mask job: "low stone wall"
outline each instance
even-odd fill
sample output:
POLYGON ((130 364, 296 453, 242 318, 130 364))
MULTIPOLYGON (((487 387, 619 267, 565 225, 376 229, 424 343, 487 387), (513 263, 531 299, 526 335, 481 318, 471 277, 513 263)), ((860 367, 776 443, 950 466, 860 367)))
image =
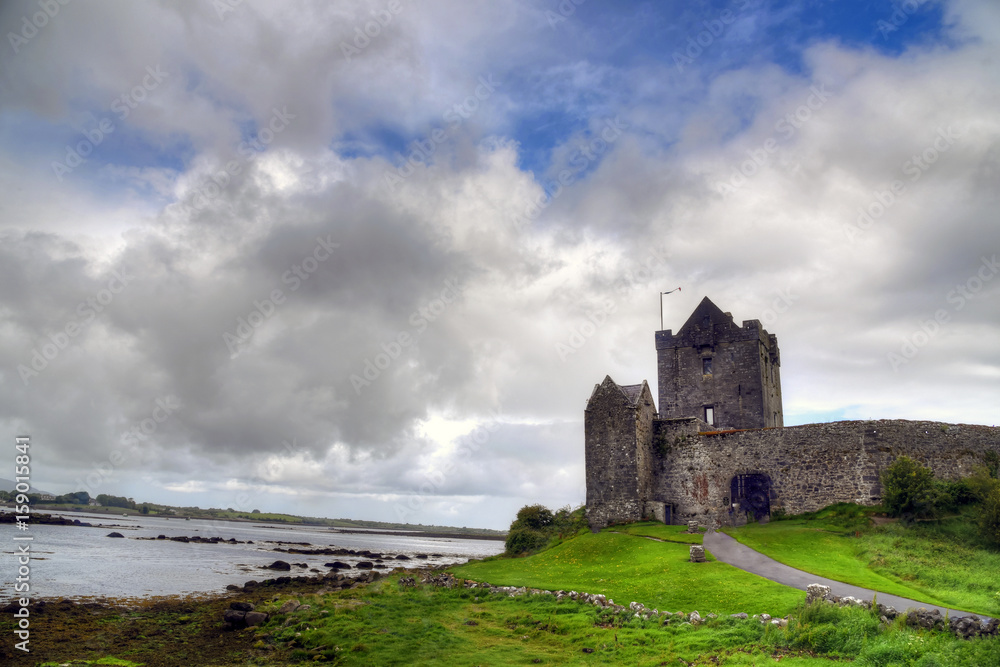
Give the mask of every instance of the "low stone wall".
POLYGON ((771 510, 781 509, 790 514, 813 511, 837 502, 873 504, 881 501, 880 473, 899 456, 906 455, 931 468, 937 478, 955 479, 972 473, 975 466, 982 465, 986 451, 1000 452, 1000 427, 903 420, 848 421, 790 427, 705 433, 697 429, 705 425, 698 420, 669 420, 654 422, 653 450, 658 456, 651 499, 674 504, 674 524, 696 519, 705 525, 734 523, 730 508, 730 483, 738 475, 759 473, 768 475, 771 481, 771 510))
MULTIPOLYGON (((986 637, 995 638, 1000 636, 1000 620, 980 617, 973 614, 948 618, 936 609, 929 611, 925 608, 912 609, 906 613, 906 625, 929 630, 948 631, 960 638, 969 639, 977 637, 986 637)), ((884 624, 888 624, 902 613, 891 607, 877 602, 873 603, 849 596, 843 597, 834 596, 828 586, 817 584, 810 584, 807 588, 806 604, 828 603, 843 606, 856 606, 871 610, 876 613, 884 624)))
MULTIPOLYGON (((620 605, 604 595, 562 590, 557 591, 513 586, 495 586, 488 583, 458 579, 448 573, 434 575, 425 575, 421 578, 422 584, 448 588, 462 587, 512 597, 531 595, 552 595, 558 600, 566 599, 592 605, 619 614, 650 620, 656 618, 663 626, 675 622, 695 625, 720 617, 714 613, 710 613, 703 617, 696 609, 688 613, 663 611, 648 608, 642 603, 633 601, 626 605, 620 605)), ((907 625, 950 632, 961 638, 986 637, 996 638, 1000 633, 1000 620, 990 619, 984 622, 974 615, 945 619, 938 611, 928 612, 924 608, 907 613, 907 625)), ((891 608, 877 603, 873 610, 871 603, 851 597, 840 598, 831 595, 829 587, 811 583, 807 588, 806 604, 825 603, 863 607, 877 612, 885 625, 889 623, 900 613, 891 608)), ((791 617, 775 618, 768 614, 750 615, 742 612, 728 615, 732 618, 750 620, 785 628, 791 617)), ((400 586, 414 586, 414 578, 399 579, 400 586)))

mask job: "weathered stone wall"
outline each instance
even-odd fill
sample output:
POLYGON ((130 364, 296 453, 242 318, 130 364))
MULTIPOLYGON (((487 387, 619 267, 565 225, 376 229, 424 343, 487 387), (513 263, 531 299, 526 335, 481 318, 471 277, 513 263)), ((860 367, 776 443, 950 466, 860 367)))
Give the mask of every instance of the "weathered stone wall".
POLYGON ((604 382, 596 387, 585 411, 585 448, 588 521, 592 527, 599 528, 614 523, 639 520, 645 515, 645 501, 652 488, 652 466, 660 464, 651 449, 652 421, 655 415, 655 407, 648 385, 644 382, 635 402, 610 377, 606 377, 604 382))
POLYGON ((1000 453, 1000 427, 899 420, 849 421, 781 428, 705 433, 706 425, 695 418, 654 421, 653 449, 659 457, 651 500, 674 504, 673 524, 692 519, 708 522, 729 523, 730 484, 734 476, 758 472, 771 478, 771 510, 780 509, 792 514, 816 510, 835 502, 878 503, 881 497, 880 473, 899 456, 906 455, 931 468, 937 478, 953 479, 970 474, 989 449, 1000 453))
POLYGON ((635 403, 633 412, 635 421, 634 427, 637 457, 637 469, 639 481, 639 499, 644 503, 642 515, 647 517, 649 513, 645 508, 645 502, 652 497, 654 484, 654 469, 658 467, 659 461, 652 450, 652 425, 657 413, 650 389, 647 384, 643 382, 641 391, 635 403))

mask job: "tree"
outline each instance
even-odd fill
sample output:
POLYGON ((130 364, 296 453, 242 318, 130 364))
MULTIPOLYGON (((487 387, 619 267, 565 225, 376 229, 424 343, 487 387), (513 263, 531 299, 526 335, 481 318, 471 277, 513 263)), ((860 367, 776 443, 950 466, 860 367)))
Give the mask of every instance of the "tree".
POLYGON ((525 506, 518 511, 515 522, 511 527, 513 530, 516 523, 520 527, 538 530, 546 528, 552 524, 554 519, 553 513, 549 509, 539 504, 535 505, 525 506))
POLYGON ((88 491, 79 491, 68 494, 69 502, 76 504, 82 504, 84 505, 89 504, 90 498, 88 491))
POLYGON ((539 504, 522 507, 517 513, 515 520, 511 524, 505 544, 505 550, 508 555, 517 555, 535 551, 545 546, 550 539, 549 530, 554 518, 552 511, 539 504))
POLYGON ((900 456, 881 475, 883 491, 882 503, 888 513, 892 516, 901 518, 907 522, 932 515, 934 508, 934 488, 932 471, 918 462, 905 456, 900 456))
POLYGON ((981 534, 984 540, 995 546, 1000 546, 1000 481, 995 480, 993 486, 983 499, 980 509, 979 520, 979 525, 981 534))
POLYGON ((978 467, 974 474, 964 480, 979 503, 977 520, 980 530, 980 534, 984 541, 995 546, 1000 546, 1000 480, 993 477, 992 472, 988 467, 978 467))

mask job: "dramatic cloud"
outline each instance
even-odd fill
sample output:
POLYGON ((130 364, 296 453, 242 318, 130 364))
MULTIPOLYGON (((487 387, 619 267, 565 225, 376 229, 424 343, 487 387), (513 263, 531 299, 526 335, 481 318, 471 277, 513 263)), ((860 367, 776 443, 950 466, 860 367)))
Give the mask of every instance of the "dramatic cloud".
POLYGON ((584 499, 582 413, 591 390, 607 373, 621 383, 656 382, 653 333, 660 325, 659 290, 684 288, 664 298, 664 328, 677 330, 705 294, 739 320, 758 318, 780 339, 786 424, 839 419, 908 418, 994 424, 1000 396, 999 264, 1000 80, 995 66, 1000 8, 981 1, 815 3, 778 9, 754 0, 684 4, 514 1, 484 4, 455 2, 222 2, 212 4, 53 3, 9 2, 0 11, 0 188, 0 423, 7 435, 32 434, 35 484, 53 491, 127 494, 143 500, 427 523, 504 527, 523 504, 576 505, 584 499))

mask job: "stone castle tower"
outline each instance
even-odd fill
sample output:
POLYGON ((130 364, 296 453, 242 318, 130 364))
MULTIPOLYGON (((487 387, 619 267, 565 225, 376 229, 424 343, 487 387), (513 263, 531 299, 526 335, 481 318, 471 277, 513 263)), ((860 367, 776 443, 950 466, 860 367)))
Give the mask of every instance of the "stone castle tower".
POLYGON ((656 412, 651 390, 645 381, 638 385, 619 386, 607 375, 603 382, 595 386, 585 411, 585 448, 588 514, 592 523, 596 520, 605 525, 626 516, 633 521, 653 513, 645 505, 651 497, 652 470, 654 457, 651 447, 653 420, 656 412), (614 460, 614 466, 605 464, 614 460))
POLYGON ((779 352, 776 336, 767 332, 758 320, 743 320, 742 327, 735 324, 731 314, 723 312, 706 296, 676 335, 670 330, 656 332, 655 337, 658 363, 658 377, 660 416, 665 418, 698 417, 717 430, 772 427, 783 426, 779 352))

